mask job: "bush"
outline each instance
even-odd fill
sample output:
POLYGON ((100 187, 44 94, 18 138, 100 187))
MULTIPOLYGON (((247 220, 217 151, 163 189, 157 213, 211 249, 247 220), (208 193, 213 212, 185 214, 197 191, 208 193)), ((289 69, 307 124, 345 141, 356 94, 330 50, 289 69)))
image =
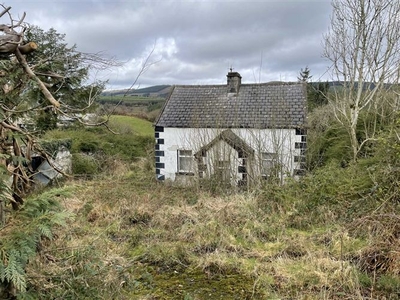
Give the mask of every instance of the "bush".
POLYGON ((101 169, 100 166, 100 162, 93 156, 88 155, 79 153, 74 153, 72 156, 72 168, 73 174, 78 175, 87 175, 91 176, 99 173, 101 169))
POLYGON ((343 165, 346 165, 351 160, 352 156, 349 137, 345 129, 337 120, 331 112, 331 107, 327 105, 320 107, 313 110, 309 115, 308 124, 309 122, 309 128, 307 132, 307 161, 308 169, 311 170, 325 165, 333 160, 338 161, 343 165))
POLYGON ((370 176, 366 166, 359 164, 353 164, 345 168, 341 166, 339 162, 335 161, 331 161, 330 163, 309 173, 298 181, 288 181, 284 186, 274 185, 267 185, 261 195, 259 201, 260 208, 269 212, 293 210, 290 222, 293 227, 301 229, 316 225, 320 225, 333 224, 339 221, 346 222, 358 216, 364 215, 372 211, 376 208, 377 204, 375 200, 369 198, 374 183, 370 176))
POLYGON ((96 141, 82 141, 79 145, 79 149, 81 152, 88 153, 95 153, 99 148, 99 143, 96 141))

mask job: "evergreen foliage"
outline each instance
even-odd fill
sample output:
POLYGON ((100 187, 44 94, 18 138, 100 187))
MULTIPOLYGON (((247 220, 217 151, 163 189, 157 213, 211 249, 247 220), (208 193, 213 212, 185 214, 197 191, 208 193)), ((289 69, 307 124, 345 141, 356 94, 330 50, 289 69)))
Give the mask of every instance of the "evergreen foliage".
MULTIPOLYGON (((30 26, 25 35, 26 40, 35 42, 40 45, 37 50, 30 54, 27 62, 39 66, 35 71, 39 76, 43 76, 50 87, 50 91, 54 97, 67 104, 76 108, 83 108, 86 102, 81 99, 86 99, 88 93, 84 93, 83 98, 81 91, 91 88, 83 85, 88 76, 89 68, 84 63, 82 55, 76 49, 76 45, 69 47, 65 41, 65 34, 58 33, 55 29, 52 28, 46 31, 36 26, 30 26)), ((31 96, 40 101, 44 101, 43 95, 37 89, 31 96)))
MULTIPOLYGON (((5 225, 6 221, 6 216, 5 212, 6 204, 12 201, 12 192, 8 184, 7 183, 8 177, 6 168, 2 165, 0 163, 0 230, 5 225)), ((3 159, 7 158, 7 156, 2 154, 0 154, 0 160, 3 159)))
POLYGON ((8 27, 18 39, 13 50, 1 56, 0 65, 0 96, 1 100, 0 111, 1 122, 0 129, 0 155, 7 155, 6 159, 1 158, 1 163, 10 173, 12 194, 13 198, 2 198, 1 207, 1 222, 4 222, 4 209, 5 201, 11 202, 13 209, 17 209, 23 203, 23 199, 32 189, 32 176, 34 171, 31 167, 32 156, 38 154, 47 160, 54 152, 48 155, 37 141, 41 133, 56 127, 60 117, 83 122, 83 113, 94 107, 96 97, 103 88, 103 83, 97 82, 92 85, 86 85, 90 68, 96 68, 96 62, 107 66, 107 61, 95 55, 84 54, 77 51, 76 46, 68 47, 65 41, 65 35, 57 33, 53 28, 46 32, 38 27, 30 26, 23 22, 24 17, 18 22, 13 18, 9 7, 1 5, 3 9, 2 18, 10 17, 7 26, 7 20, 3 20, 3 27, 8 27), (31 52, 20 51, 20 46, 32 45, 31 52))
MULTIPOLYGON (((49 90, 55 98, 59 100, 70 113, 78 113, 87 112, 88 104, 88 99, 96 96, 103 90, 104 84, 98 81, 95 85, 88 85, 85 83, 88 78, 90 65, 85 60, 85 56, 76 50, 76 44, 69 48, 65 40, 65 34, 58 33, 55 29, 52 28, 46 31, 36 26, 30 26, 25 34, 26 41, 34 41, 41 46, 27 57, 29 63, 36 66, 35 73, 46 82, 49 90)), ((57 116, 50 108, 42 111, 35 117, 37 128, 43 132, 56 128, 57 124, 57 116)), ((33 99, 38 103, 43 103, 47 101, 39 89, 30 89, 27 97, 33 99)), ((92 112, 96 107, 93 105, 90 108, 92 112)))
POLYGON ((312 82, 311 80, 313 76, 311 74, 311 70, 306 66, 305 69, 300 71, 298 78, 298 82, 306 84, 307 92, 307 107, 309 112, 313 111, 314 108, 322 106, 327 104, 328 102, 327 98, 330 86, 328 81, 324 82, 312 82))
POLYGON ((59 149, 64 147, 66 149, 71 150, 72 146, 72 139, 68 138, 64 138, 62 139, 46 140, 42 140, 41 139, 40 144, 44 150, 48 153, 54 158, 55 155, 59 149))
POLYGON ((36 128, 41 132, 45 132, 49 130, 55 129, 57 126, 57 115, 55 114, 49 109, 50 110, 44 110, 40 112, 39 113, 36 118, 36 128))
POLYGON ((72 217, 71 213, 62 211, 59 204, 59 200, 70 195, 71 191, 67 188, 50 190, 39 195, 29 198, 19 213, 12 216, 10 222, 13 226, 12 230, 2 229, 2 238, 0 242, 0 298, 5 299, 9 297, 15 296, 19 293, 25 293, 27 286, 27 279, 25 273, 25 268, 29 260, 36 255, 37 250, 43 240, 49 240, 53 239, 53 230, 55 226, 64 226, 67 220, 72 217))
POLYGON ((301 70, 298 77, 297 77, 299 82, 305 83, 309 83, 312 77, 314 77, 309 73, 311 72, 307 65, 304 70, 302 68, 301 70))
POLYGON ((329 82, 312 82, 314 83, 309 83, 307 89, 307 96, 308 110, 309 112, 313 110, 314 108, 322 106, 328 104, 327 96, 329 92, 329 88, 330 88, 329 82))
POLYGON ((346 131, 336 119, 329 106, 325 105, 324 106, 316 107, 312 112, 308 114, 307 146, 307 168, 310 170, 314 170, 315 168, 323 166, 333 160, 340 163, 342 166, 346 166, 351 159, 350 145, 348 140, 346 131))

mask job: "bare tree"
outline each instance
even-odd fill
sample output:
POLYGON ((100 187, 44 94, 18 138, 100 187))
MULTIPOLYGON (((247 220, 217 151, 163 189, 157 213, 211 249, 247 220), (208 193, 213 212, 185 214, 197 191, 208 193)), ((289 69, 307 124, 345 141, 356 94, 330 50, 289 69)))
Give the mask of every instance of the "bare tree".
POLYGON ((354 161, 359 153, 366 142, 374 138, 374 125, 364 132, 362 139, 357 133, 361 112, 376 110, 381 103, 384 96, 383 92, 394 83, 398 83, 400 58, 400 1, 386 0, 332 0, 333 13, 332 13, 330 29, 328 33, 324 38, 324 56, 332 62, 332 78, 340 83, 333 89, 328 97, 329 102, 333 107, 336 118, 346 127, 349 133, 354 161))

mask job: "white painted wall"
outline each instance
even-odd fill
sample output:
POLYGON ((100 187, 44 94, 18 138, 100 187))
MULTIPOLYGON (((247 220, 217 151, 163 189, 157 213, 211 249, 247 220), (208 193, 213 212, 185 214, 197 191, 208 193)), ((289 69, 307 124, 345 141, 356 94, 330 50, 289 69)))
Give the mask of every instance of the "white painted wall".
MULTIPOLYGON (((255 150, 255 154, 256 164, 253 168, 255 174, 260 174, 260 168, 261 164, 260 159, 262 152, 277 153, 282 167, 282 176, 293 175, 293 170, 299 167, 300 163, 294 162, 294 156, 300 155, 300 149, 295 149, 295 142, 301 142, 301 136, 296 134, 295 129, 231 129, 234 133, 242 139, 251 147, 255 150)), ((178 166, 178 159, 177 150, 192 150, 194 155, 203 146, 214 140, 224 129, 196 128, 198 129, 180 128, 164 128, 164 132, 159 132, 159 138, 164 140, 164 144, 159 145, 160 151, 164 151, 164 157, 160 157, 160 163, 164 163, 164 168, 160 170, 160 174, 165 176, 166 180, 175 180, 178 166)), ((197 174, 197 162, 193 156, 194 173, 197 174)), ((232 156, 232 161, 238 158, 236 152, 236 158, 232 156)), ((237 170, 237 165, 231 167, 237 170)))

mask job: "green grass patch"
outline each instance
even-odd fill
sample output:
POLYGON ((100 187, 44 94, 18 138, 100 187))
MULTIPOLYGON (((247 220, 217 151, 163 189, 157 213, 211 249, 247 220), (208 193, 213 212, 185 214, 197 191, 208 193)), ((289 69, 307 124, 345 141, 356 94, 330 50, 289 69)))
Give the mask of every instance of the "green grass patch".
POLYGON ((113 115, 110 119, 110 125, 112 129, 123 131, 120 133, 131 133, 140 135, 145 136, 149 136, 154 137, 154 129, 152 123, 148 121, 139 118, 128 116, 113 115))

